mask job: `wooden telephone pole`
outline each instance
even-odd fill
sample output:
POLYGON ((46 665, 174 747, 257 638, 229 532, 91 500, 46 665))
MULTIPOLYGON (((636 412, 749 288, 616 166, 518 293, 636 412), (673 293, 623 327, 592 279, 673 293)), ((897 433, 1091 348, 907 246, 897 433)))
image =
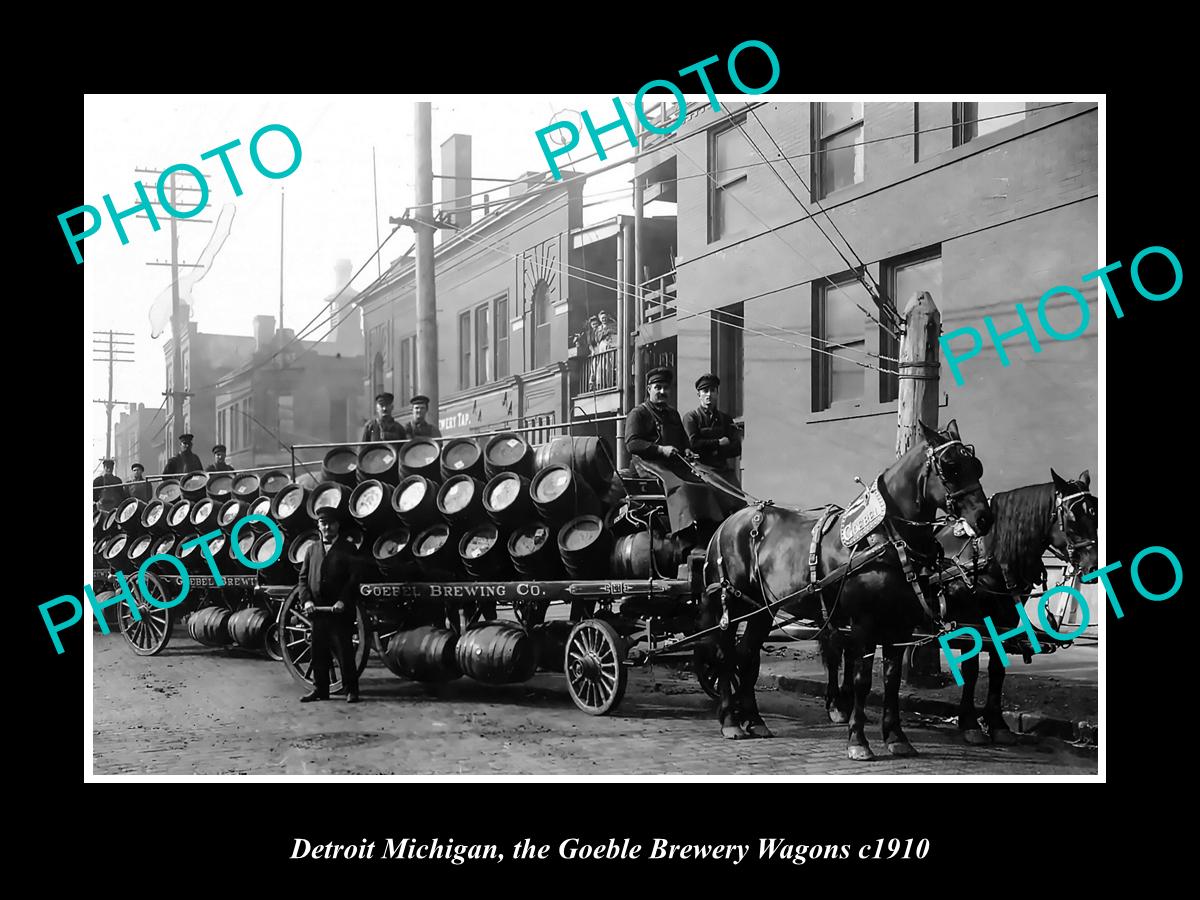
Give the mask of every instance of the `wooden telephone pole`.
MULTIPOLYGON (((941 321, 940 313, 929 292, 921 291, 910 298, 903 312, 905 325, 900 340, 898 386, 898 426, 896 450, 897 459, 908 451, 920 438, 920 421, 932 429, 938 426, 938 399, 941 321)), ((933 642, 908 650, 908 684, 940 682, 941 671, 939 646, 933 642)))

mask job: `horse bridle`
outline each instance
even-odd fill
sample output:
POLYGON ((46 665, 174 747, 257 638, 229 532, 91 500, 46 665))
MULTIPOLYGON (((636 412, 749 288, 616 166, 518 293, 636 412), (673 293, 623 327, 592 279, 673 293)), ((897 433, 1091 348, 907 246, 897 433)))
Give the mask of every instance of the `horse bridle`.
POLYGON ((1063 555, 1051 544, 1050 551, 1071 566, 1078 566, 1078 558, 1080 551, 1096 546, 1096 540, 1077 540, 1067 525, 1068 515, 1073 522, 1075 518, 1074 507, 1090 498, 1096 499, 1088 489, 1067 495, 1056 494, 1054 515, 1067 543, 1067 554, 1063 555))
POLYGON ((937 476, 946 494, 946 510, 952 517, 961 518, 957 511, 957 499, 978 489, 982 492, 982 486, 979 480, 956 491, 951 490, 942 468, 941 454, 952 446, 960 446, 968 457, 977 461, 973 447, 955 439, 946 442, 935 447, 926 446, 925 463, 917 482, 917 493, 918 507, 923 506, 924 502, 926 481, 931 471, 937 476))

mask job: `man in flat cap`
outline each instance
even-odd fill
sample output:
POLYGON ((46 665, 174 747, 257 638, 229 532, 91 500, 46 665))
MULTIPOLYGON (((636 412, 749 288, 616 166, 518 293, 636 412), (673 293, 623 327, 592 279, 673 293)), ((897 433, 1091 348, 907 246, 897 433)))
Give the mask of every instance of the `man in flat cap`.
POLYGON ((227 447, 222 444, 217 444, 212 449, 215 461, 208 467, 206 471, 213 472, 234 471, 234 468, 226 462, 227 447))
POLYGON ((152 485, 144 478, 144 467, 140 462, 136 462, 131 465, 132 478, 127 487, 128 495, 148 503, 152 498, 152 485))
POLYGON ((689 449, 688 439, 678 412, 670 405, 668 400, 673 379, 673 372, 667 367, 658 367, 647 372, 647 400, 630 411, 627 417, 625 439, 628 452, 643 461, 667 462, 689 449))
POLYGON ((417 395, 411 398, 411 420, 407 427, 407 434, 408 438, 429 437, 441 438, 442 436, 438 427, 426 421, 426 416, 428 412, 430 401, 426 395, 417 395))
POLYGON ((104 510, 111 510, 116 508, 126 496, 122 480, 114 474, 115 461, 110 458, 102 459, 103 473, 93 480, 94 492, 94 499, 98 500, 100 508, 104 510))
POLYGON ((342 534, 339 514, 334 507, 322 507, 317 512, 320 540, 310 543, 299 574, 299 598, 304 613, 311 620, 311 640, 313 691, 301 698, 304 703, 329 699, 331 651, 336 653, 347 702, 358 703, 358 674, 353 639, 356 629, 357 594, 361 578, 361 571, 353 544, 342 534))
POLYGON ((375 396, 376 410, 376 416, 364 426, 362 442, 382 441, 402 441, 406 439, 406 435, 404 425, 392 416, 394 397, 391 392, 383 392, 375 396))
POLYGON ((180 475, 196 471, 203 471, 203 464, 197 455, 192 452, 193 435, 189 433, 179 435, 180 453, 170 459, 163 471, 163 475, 180 475))
POLYGON ((741 437, 732 417, 717 408, 717 394, 719 386, 719 378, 712 374, 704 374, 696 381, 695 385, 700 404, 698 408, 687 413, 682 420, 691 448, 697 453, 700 463, 707 466, 736 487, 740 487, 740 480, 731 460, 741 455, 741 437))

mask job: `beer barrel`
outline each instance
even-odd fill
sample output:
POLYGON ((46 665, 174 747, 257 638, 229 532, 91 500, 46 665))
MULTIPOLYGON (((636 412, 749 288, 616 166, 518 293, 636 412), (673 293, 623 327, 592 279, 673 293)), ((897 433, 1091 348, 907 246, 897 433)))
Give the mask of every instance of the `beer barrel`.
POLYGON ((493 477, 486 485, 483 492, 483 501, 484 509, 490 519, 502 528, 510 529, 520 523, 531 520, 536 515, 529 489, 530 482, 527 478, 514 472, 502 472, 493 477))
POLYGON ((205 607, 192 614, 188 620, 188 631, 190 636, 199 643, 209 646, 221 646, 231 644, 231 639, 228 626, 231 615, 230 611, 222 607, 205 607))
POLYGON ((229 616, 226 627, 232 642, 249 649, 259 649, 262 645, 264 635, 269 623, 269 617, 266 611, 259 607, 247 607, 233 613, 229 616))
POLYGON ((614 473, 611 452, 605 439, 596 436, 584 437, 560 436, 536 448, 534 455, 534 470, 538 473, 552 465, 565 465, 580 475, 598 496, 604 496, 609 491, 614 473))
POLYGON ((530 580, 557 580, 563 578, 564 572, 561 559, 558 555, 555 531, 544 522, 534 521, 518 525, 508 540, 507 549, 516 571, 530 580))
POLYGON ((239 520, 246 515, 249 509, 247 502, 234 496, 223 504, 218 511, 217 526, 228 534, 239 520))
POLYGON ((115 508, 110 510, 101 510, 104 520, 102 528, 103 533, 109 536, 113 536, 117 530, 117 517, 118 509, 115 508))
POLYGON ((391 505, 400 520, 413 529, 421 529, 435 522, 440 518, 437 505, 438 483, 422 475, 410 475, 403 478, 392 493, 391 505))
POLYGON ((231 491, 233 497, 248 503, 259 495, 260 485, 260 478, 255 473, 246 473, 237 476, 232 482, 231 491))
POLYGON ((169 506, 179 501, 183 496, 181 489, 178 483, 174 481, 168 480, 159 483, 154 494, 155 498, 161 500, 169 506))
POLYGON ((396 632, 392 637, 386 650, 390 669, 412 680, 424 682, 438 682, 452 680, 462 676, 455 659, 457 637, 452 631, 438 626, 427 625, 396 632))
POLYGON ((138 534, 145 530, 141 520, 141 516, 146 504, 138 498, 131 497, 122 501, 116 508, 117 515, 116 524, 118 529, 129 534, 138 534))
POLYGON ((557 543, 565 569, 571 577, 581 579, 604 579, 608 573, 613 541, 610 533, 605 529, 603 519, 594 515, 586 515, 573 519, 565 524, 558 534, 557 543))
POLYGON ((385 579, 393 581, 409 580, 419 571, 412 553, 410 529, 401 526, 384 532, 372 545, 372 555, 380 572, 385 579))
POLYGON ((466 675, 480 682, 491 684, 510 684, 526 681, 535 673, 537 662, 537 649, 534 642, 522 627, 514 623, 497 621, 474 626, 466 630, 457 641, 455 657, 458 668, 466 675))
MULTIPOLYGON (((619 537, 615 540, 610 557, 610 574, 617 578, 642 579, 651 578, 651 534, 645 530, 636 533, 619 537)), ((658 574, 666 577, 674 577, 682 558, 677 542, 671 537, 655 532, 653 536, 653 555, 658 574)))
POLYGON ((221 509, 220 501, 215 500, 211 497, 206 497, 193 503, 189 517, 195 531, 199 534, 207 534, 218 527, 218 520, 221 509))
POLYGON ((358 465, 358 454, 349 446, 340 446, 329 450, 324 457, 322 465, 322 477, 325 482, 336 482, 351 487, 357 482, 356 472, 358 465))
POLYGON ((348 505, 350 514, 368 536, 377 536, 387 529, 395 526, 397 522, 395 513, 391 506, 389 495, 391 486, 379 480, 362 480, 350 495, 348 505))
POLYGON ((198 542, 187 547, 183 546, 198 539, 199 535, 193 532, 181 536, 178 542, 176 555, 184 565, 185 569, 191 574, 210 574, 208 567, 198 542))
POLYGON ((435 498, 438 510, 446 520, 460 529, 479 522, 485 518, 482 499, 484 483, 468 474, 459 474, 450 476, 441 486, 435 498))
POLYGON ((493 523, 485 522, 471 526, 459 541, 459 553, 463 566, 469 575, 481 580, 503 581, 511 579, 514 573, 511 560, 507 552, 506 543, 499 530, 493 523))
POLYGON ((107 545, 111 539, 107 537, 101 537, 94 541, 93 548, 93 568, 107 568, 107 562, 104 555, 107 545))
POLYGON ((437 523, 420 532, 413 540, 413 555, 422 573, 431 580, 460 580, 464 574, 457 548, 459 536, 447 523, 437 523))
POLYGON ((156 535, 160 535, 168 531, 167 520, 168 505, 162 499, 153 499, 144 506, 141 513, 141 523, 144 530, 156 535))
POLYGON ((93 517, 93 539, 97 539, 103 535, 103 523, 108 513, 94 506, 93 517))
POLYGON ((287 534, 297 534, 312 527, 314 522, 306 507, 308 492, 305 488, 297 484, 289 484, 276 493, 271 502, 271 516, 287 534))
POLYGON ((538 472, 530 483, 530 494, 541 518, 551 524, 559 526, 581 515, 600 513, 600 504, 594 492, 583 478, 568 466, 559 464, 552 464, 538 472))
MULTIPOLYGON (((157 538, 154 542, 152 555, 173 555, 176 546, 178 542, 178 537, 174 534, 168 533, 157 538)), ((177 573, 173 566, 171 566, 168 573, 177 573)))
POLYGON ((297 535, 288 543, 286 555, 289 562, 299 571, 311 546, 320 539, 317 530, 309 530, 297 535))
POLYGON ((284 471, 277 470, 273 470, 263 474, 260 478, 259 491, 262 495, 272 498, 292 482, 290 478, 284 471))
MULTIPOLYGON (((297 580, 297 571, 292 565, 288 564, 285 548, 278 548, 279 556, 270 566, 262 567, 255 570, 261 574, 263 581, 269 584, 295 584, 297 580)), ((248 557, 258 565, 264 563, 276 554, 278 545, 274 534, 267 532, 255 538, 248 557)))
POLYGON ((209 474, 201 471, 184 474, 180 480, 180 487, 184 498, 194 502, 205 496, 209 480, 209 474))
POLYGON ((155 540, 155 536, 149 533, 143 533, 131 538, 126 546, 126 556, 131 572, 137 569, 145 559, 152 555, 151 550, 155 540))
POLYGON ((181 499, 171 506, 167 514, 167 525, 177 536, 192 532, 190 517, 192 503, 186 499, 181 499))
MULTIPOLYGON (((269 496, 263 495, 255 499, 251 502, 247 511, 247 515, 256 515, 270 518, 272 513, 272 508, 273 498, 269 496)), ((257 532, 261 532, 267 530, 267 526, 261 522, 253 521, 247 526, 257 532)))
POLYGON ((481 480, 484 475, 482 452, 476 439, 468 437, 458 437, 447 441, 442 448, 440 464, 441 477, 448 480, 452 475, 465 474, 481 480))
POLYGON ((375 480, 392 485, 397 484, 399 480, 398 465, 398 455, 395 448, 385 445, 364 448, 359 454, 357 463, 356 476, 359 483, 370 480, 375 480))
POLYGON ((534 451, 522 437, 515 433, 501 433, 494 436, 487 442, 483 455, 483 463, 486 476, 490 479, 503 472, 512 472, 530 479, 534 473, 534 451))
POLYGON ((215 472, 209 474, 209 480, 206 490, 207 496, 213 499, 218 507, 231 497, 234 476, 225 472, 215 472))
POLYGON ((245 565, 234 552, 235 547, 246 559, 252 559, 253 545, 260 535, 249 527, 245 527, 239 532, 236 544, 231 540, 227 542, 225 560, 229 565, 229 572, 236 574, 248 574, 257 571, 245 565))
POLYGON ((399 454, 399 464, 402 471, 406 476, 421 475, 433 480, 440 480, 440 450, 438 445, 435 441, 424 438, 415 438, 403 444, 399 454))
POLYGON ((335 510, 339 521, 345 523, 348 519, 348 502, 352 489, 340 481, 326 481, 318 485, 309 493, 306 505, 306 511, 309 518, 316 522, 318 509, 331 508, 335 510))

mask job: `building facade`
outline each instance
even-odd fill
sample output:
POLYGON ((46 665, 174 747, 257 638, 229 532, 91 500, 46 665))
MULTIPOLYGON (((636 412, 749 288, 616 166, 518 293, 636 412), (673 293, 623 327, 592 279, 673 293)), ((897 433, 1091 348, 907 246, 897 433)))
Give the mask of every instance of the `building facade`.
MULTIPOLYGON (((637 326, 643 364, 659 360, 678 367, 678 406, 694 405, 693 381, 708 370, 721 376, 720 404, 744 425, 743 483, 750 493, 798 506, 850 501, 858 490, 853 477, 872 478, 894 458, 897 422, 896 332, 875 307, 861 280, 874 283, 902 311, 917 291, 929 291, 941 312, 943 334, 970 325, 984 334, 983 351, 963 367, 964 384, 958 387, 941 356, 939 425, 953 419, 984 461, 988 493, 1049 480, 1050 467, 1071 478, 1097 462, 1097 282, 1081 283, 1081 276, 1097 268, 1098 115, 1095 103, 761 103, 692 109, 674 136, 648 137, 635 167, 647 211, 676 220, 674 270, 643 284, 637 326), (1024 336, 1004 343, 1010 364, 1002 366, 981 321, 990 315, 1000 333, 1019 327, 1017 303, 1033 313, 1042 294, 1058 285, 1074 285, 1087 299, 1090 323, 1078 339, 1059 342, 1044 337, 1038 354, 1024 336)), ((1050 304, 1049 319, 1063 333, 1077 327, 1081 313, 1074 301, 1062 297, 1050 304)))
POLYGON ((130 404, 126 412, 122 412, 114 427, 114 449, 115 473, 124 480, 129 480, 131 464, 141 462, 146 469, 147 474, 154 474, 162 441, 161 435, 165 424, 165 409, 148 409, 144 403, 130 404))

